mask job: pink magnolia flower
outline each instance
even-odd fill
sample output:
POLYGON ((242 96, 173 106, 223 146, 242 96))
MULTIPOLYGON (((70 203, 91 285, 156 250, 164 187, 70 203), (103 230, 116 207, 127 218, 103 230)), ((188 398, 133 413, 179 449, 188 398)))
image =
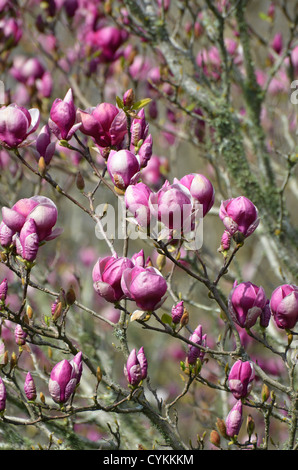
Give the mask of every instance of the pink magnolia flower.
POLYGON ((107 169, 110 176, 115 186, 120 189, 124 190, 130 185, 136 183, 139 177, 140 166, 137 158, 132 152, 123 149, 117 152, 113 151, 110 152, 107 162, 107 169))
POLYGON ((25 345, 26 341, 27 334, 22 328, 20 324, 17 324, 15 328, 14 333, 16 344, 18 344, 20 346, 25 345))
POLYGON ((25 382, 24 385, 24 391, 26 396, 29 401, 33 401, 35 400, 37 395, 36 391, 36 387, 32 376, 30 372, 28 372, 26 376, 25 382))
POLYGON ((0 302, 4 302, 6 300, 8 288, 8 282, 6 277, 0 284, 0 302))
POLYGON ((0 144, 7 148, 14 148, 27 145, 31 143, 26 140, 33 132, 37 130, 40 120, 40 113, 38 109, 34 108, 28 110, 15 104, 9 104, 11 105, 0 107, 0 144))
POLYGON ((208 178, 200 174, 194 173, 185 176, 179 180, 180 184, 184 185, 189 191, 192 196, 198 203, 203 205, 203 215, 204 217, 214 204, 215 193, 214 188, 212 184, 208 178))
POLYGON ((58 215, 58 211, 56 206, 52 200, 44 196, 32 196, 34 197, 21 199, 11 208, 3 207, 2 210, 3 223, 14 233, 20 232, 23 226, 27 220, 32 219, 34 220, 36 227, 36 232, 39 238, 39 242, 43 241, 52 240, 62 233, 62 229, 58 228, 54 229, 53 228, 56 223, 58 215))
POLYGON ((222 202, 220 207, 219 216, 223 223, 226 229, 232 236, 239 232, 246 238, 254 232, 257 227, 259 223, 258 211, 254 204, 247 198, 242 196, 236 198, 232 198, 222 202))
POLYGON ((69 89, 66 94, 63 100, 59 98, 55 99, 52 105, 50 112, 50 117, 48 123, 51 130, 56 136, 59 139, 66 140, 70 140, 74 133, 81 127, 81 123, 76 121, 76 108, 74 104, 73 94, 72 89, 69 89))
POLYGON ((36 150, 38 154, 38 158, 43 157, 47 165, 49 164, 54 154, 56 146, 56 142, 52 140, 51 136, 52 136, 49 125, 47 124, 43 126, 38 135, 36 141, 36 150))
POLYGON ((130 354, 124 367, 124 373, 130 385, 135 386, 139 385, 139 383, 147 377, 147 368, 148 366, 146 357, 143 349, 145 348, 141 347, 137 354, 136 349, 133 349, 130 354))
POLYGON ((23 33, 22 26, 22 22, 20 19, 10 18, 5 17, 0 19, 0 33, 1 43, 2 47, 9 49, 16 46, 19 42, 22 37, 23 33))
POLYGON ((12 66, 10 70, 10 74, 19 82, 31 87, 35 85, 37 79, 41 79, 46 71, 43 65, 37 57, 29 57, 18 55, 14 58, 12 66))
POLYGON ((54 366, 51 372, 49 383, 49 391, 52 398, 56 403, 66 403, 74 392, 77 384, 77 380, 75 375, 73 373, 73 368, 69 361, 65 359, 58 363, 54 366))
POLYGON ((145 117, 145 112, 143 107, 138 113, 136 119, 135 117, 132 121, 130 130, 131 134, 131 143, 132 147, 137 146, 139 141, 141 140, 145 140, 148 135, 149 125, 146 120, 145 117))
POLYGON ((180 321, 184 312, 184 302, 182 301, 180 301, 172 307, 171 314, 173 323, 178 324, 180 321))
POLYGON ((276 288, 273 292, 271 296, 270 303, 270 308, 274 319, 277 326, 282 329, 290 329, 294 328, 298 320, 298 287, 294 285, 285 284, 276 288))
POLYGON ((127 298, 135 302, 140 309, 146 311, 152 311, 160 307, 165 299, 163 298, 167 290, 167 285, 166 281, 159 271, 153 267, 146 267, 136 266, 131 269, 127 269, 123 272, 121 280, 121 287, 127 298))
POLYGON ((191 216, 193 208, 191 195, 187 188, 180 184, 170 184, 167 180, 158 192, 152 193, 149 199, 149 208, 152 215, 170 229, 181 231, 189 231, 191 222, 191 216))
POLYGON ((20 231, 19 235, 16 235, 15 240, 16 250, 19 255, 24 259, 32 263, 36 258, 38 252, 39 246, 39 237, 38 237, 36 225, 33 219, 29 218, 24 224, 20 231))
MULTIPOLYGON (((201 349, 189 344, 188 347, 187 359, 189 364, 195 364, 198 358, 202 361, 205 355, 205 351, 201 349)), ((202 327, 203 326, 199 325, 197 327, 189 338, 189 340, 196 344, 206 347, 206 345, 207 335, 202 333, 202 327)))
POLYGON ((150 211, 148 203, 152 191, 145 183, 140 182, 136 184, 128 186, 125 192, 125 196, 124 196, 126 207, 136 220, 138 224, 142 227, 146 227, 150 225, 150 211))
POLYGON ((58 403, 66 403, 70 398, 73 394, 76 388, 80 381, 82 373, 83 368, 82 357, 82 353, 78 352, 74 358, 69 361, 65 359, 56 364, 53 368, 51 372, 49 383, 49 391, 54 401, 58 403))
POLYGON ((2 246, 3 247, 7 247, 11 245, 13 240, 13 236, 15 232, 5 225, 6 224, 2 221, 0 224, 0 243, 2 246))
POLYGON ((114 303, 120 301, 125 296, 121 286, 121 280, 123 272, 128 268, 133 268, 134 266, 133 262, 128 258, 124 257, 119 257, 107 256, 98 260, 93 269, 92 275, 94 288, 97 293, 107 301, 114 303))
POLYGON ((128 34, 125 30, 121 30, 113 26, 107 25, 95 30, 91 30, 86 34, 85 38, 85 43, 89 45, 97 51, 100 50, 99 62, 111 62, 116 60, 120 55, 119 49, 127 39, 128 34))
POLYGON ((228 436, 233 437, 238 435, 240 431, 243 419, 243 406, 241 400, 237 400, 236 404, 233 406, 228 415, 225 421, 226 428, 226 432, 228 436))
POLYGON ((257 320, 261 315, 267 303, 267 298, 264 289, 255 285, 250 282, 244 282, 235 285, 230 293, 228 300, 229 312, 234 322, 243 328, 250 328, 255 325, 257 320))
POLYGON ((84 111, 80 109, 77 111, 78 119, 81 123, 80 131, 84 134, 92 137, 96 144, 101 147, 119 147, 127 133, 127 121, 126 116, 123 110, 120 110, 115 106, 109 103, 101 103, 94 108, 88 109, 84 111))
POLYGON ((0 410, 2 413, 5 409, 6 404, 6 400, 7 394, 5 385, 1 377, 0 378, 0 410))
POLYGON ((246 397, 251 391, 255 375, 253 363, 249 361, 244 361, 238 360, 232 365, 228 378, 228 382, 229 388, 236 399, 240 399, 246 397))

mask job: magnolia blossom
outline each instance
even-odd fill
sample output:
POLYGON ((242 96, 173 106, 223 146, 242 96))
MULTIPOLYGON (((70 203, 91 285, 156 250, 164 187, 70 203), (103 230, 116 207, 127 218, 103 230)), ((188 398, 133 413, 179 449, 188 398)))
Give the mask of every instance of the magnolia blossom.
POLYGON ((51 130, 56 136, 59 139, 66 140, 70 140, 74 133, 81 127, 81 123, 76 121, 76 108, 74 104, 73 94, 72 89, 69 89, 66 94, 63 100, 59 98, 55 99, 52 105, 50 112, 50 117, 48 121, 48 124, 51 130))
POLYGON ((30 198, 25 198, 21 199, 10 208, 4 207, 2 209, 3 222, 13 233, 20 232, 26 221, 30 219, 34 221, 36 228, 36 232, 39 238, 39 242, 43 241, 52 240, 62 233, 62 229, 54 227, 56 223, 58 215, 58 211, 56 206, 52 200, 44 196, 37 195, 30 198))
POLYGON ((56 364, 53 368, 51 372, 49 383, 49 391, 53 400, 58 403, 62 404, 67 402, 73 394, 80 380, 82 371, 82 358, 81 353, 78 353, 71 362, 65 359, 56 364))
POLYGON ((152 311, 160 307, 164 301, 164 296, 167 290, 167 285, 166 281, 159 271, 155 268, 151 266, 147 267, 136 266, 131 269, 127 269, 123 272, 121 282, 121 288, 128 299, 133 300, 140 309, 144 311, 152 311))
POLYGON ((168 228, 180 232, 184 231, 189 232, 191 227, 191 217, 193 208, 191 195, 187 188, 180 184, 171 184, 167 180, 158 192, 152 193, 149 199, 149 208, 151 213, 156 219, 160 221, 168 228))
POLYGON ((0 378, 0 412, 2 412, 5 410, 6 404, 6 400, 7 394, 5 385, 1 377, 0 378))
POLYGON ((99 147, 119 147, 127 133, 127 121, 126 116, 123 110, 120 110, 115 106, 109 103, 100 103, 96 107, 85 110, 78 109, 77 115, 78 119, 81 123, 80 131, 84 134, 91 137, 99 147))
POLYGON ((26 376, 25 382, 24 385, 24 391, 28 400, 30 401, 34 401, 36 399, 36 395, 37 396, 35 383, 32 376, 30 372, 28 372, 26 376))
POLYGON ((232 290, 229 295, 228 304, 230 314, 234 322, 243 328, 250 328, 255 325, 256 321, 261 315, 267 303, 267 298, 264 289, 255 285, 250 282, 243 282, 238 285, 236 281, 232 290))
POLYGON ((93 269, 92 276, 94 289, 98 294, 107 301, 114 303, 119 301, 125 297, 124 293, 121 286, 121 280, 123 272, 128 268, 133 268, 134 266, 133 262, 128 258, 124 257, 118 257, 108 256, 103 258, 99 258, 93 269))
POLYGON ((148 366, 146 357, 143 349, 145 348, 141 347, 137 354, 136 349, 133 349, 130 354, 124 367, 124 373, 130 385, 135 386, 139 385, 139 383, 147 377, 147 368, 148 366))
POLYGON ((255 375, 253 364, 251 361, 245 361, 237 360, 233 365, 230 371, 228 378, 228 382, 229 388, 233 394, 236 399, 245 398, 251 391, 255 375))
POLYGON ((136 183, 138 184, 128 186, 125 192, 125 201, 126 207, 129 211, 134 217, 138 224, 142 227, 146 227, 150 225, 150 220, 151 218, 149 206, 149 199, 152 191, 147 185, 142 182, 136 183))
POLYGON ((124 190, 130 185, 136 183, 139 177, 140 164, 136 156, 131 152, 127 150, 121 150, 117 152, 111 151, 108 158, 107 163, 107 169, 110 176, 115 186, 120 189, 124 190))
POLYGON ((271 296, 270 303, 270 308, 275 322, 278 327, 282 329, 293 329, 298 321, 298 286, 288 284, 284 284, 276 288, 273 292, 271 296))
POLYGON ((6 277, 0 284, 0 302, 4 302, 6 299, 8 288, 8 282, 6 277))
POLYGON ((171 312, 172 320, 174 324, 178 324, 180 321, 184 312, 184 302, 182 301, 180 301, 172 307, 171 312))
POLYGON ((257 227, 259 223, 258 211, 254 204, 247 198, 242 196, 236 198, 232 198, 222 202, 220 207, 219 216, 223 223, 226 229, 232 236, 239 232, 246 238, 254 232, 257 227))
POLYGON ((226 434, 230 437, 233 437, 238 435, 240 431, 243 419, 243 406, 241 400, 237 400, 236 404, 233 406, 228 415, 225 421, 226 430, 226 434))
POLYGON ((201 174, 195 173, 186 175, 178 181, 187 188, 192 196, 198 203, 203 205, 203 215, 204 217, 214 204, 215 193, 214 188, 212 184, 208 178, 201 174))
MULTIPOLYGON (((204 350, 190 344, 189 343, 188 348, 187 358, 189 364, 195 364, 198 358, 202 361, 205 355, 205 351, 204 350)), ((206 345, 207 335, 202 333, 202 327, 203 326, 199 325, 197 327, 189 338, 190 341, 196 344, 201 346, 206 347, 206 345)))
POLYGON ((28 110, 13 103, 7 106, 0 107, 0 144, 7 148, 15 148, 28 145, 30 142, 27 140, 30 135, 37 130, 40 120, 40 113, 38 109, 34 108, 28 110))

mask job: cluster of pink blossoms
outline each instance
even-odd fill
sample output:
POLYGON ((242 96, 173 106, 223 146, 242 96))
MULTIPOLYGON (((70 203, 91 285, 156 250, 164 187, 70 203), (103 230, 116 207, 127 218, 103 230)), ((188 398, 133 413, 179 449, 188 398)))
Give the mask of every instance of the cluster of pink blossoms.
MULTIPOLYGON (((108 174, 112 183, 124 200, 127 209, 141 228, 148 229, 153 219, 169 229, 173 242, 177 232, 187 233, 194 228, 198 208, 201 217, 205 217, 213 206, 215 198, 214 187, 207 177, 199 173, 187 174, 180 179, 174 178, 172 185, 167 179, 160 188, 154 190, 142 180, 142 175, 153 158, 153 143, 143 107, 132 120, 128 128, 128 112, 134 104, 132 90, 125 92, 120 108, 108 103, 102 103, 90 109, 76 109, 73 93, 70 88, 63 99, 57 98, 52 105, 48 122, 40 129, 35 142, 36 159, 43 157, 48 168, 59 144, 67 146, 77 132, 92 140, 92 145, 105 160, 108 174)), ((100 297, 117 306, 123 298, 134 302, 138 308, 146 312, 152 312, 161 307, 166 298, 167 283, 160 271, 152 266, 150 259, 145 260, 142 250, 131 257, 106 256, 98 259, 93 269, 92 276, 94 289, 100 297)), ((6 249, 13 250, 26 261, 33 262, 37 255, 40 243, 54 238, 61 233, 61 229, 54 229, 58 216, 57 209, 52 201, 42 195, 17 201, 12 208, 3 207, 0 229, 0 243, 6 249)), ((289 330, 295 327, 298 320, 298 287, 291 285, 277 286, 269 300, 263 288, 249 282, 235 283, 228 298, 229 312, 232 320, 241 328, 251 329, 259 319, 260 326, 266 329, 272 315, 278 328, 289 330)), ((225 226, 221 241, 221 251, 229 251, 232 240, 240 244, 255 231, 259 223, 258 209, 244 195, 221 202, 219 216, 225 226)), ((12 104, 0 108, 0 142, 8 150, 34 144, 34 140, 29 140, 40 124, 39 111, 12 104)), ((250 393, 254 378, 252 363, 237 361, 232 368, 229 377, 229 388, 237 401, 226 419, 226 433, 232 437, 238 433, 242 422, 242 399, 250 393)), ((72 361, 61 361, 53 368, 49 384, 49 391, 54 401, 61 404, 66 403, 74 393, 82 371, 81 353, 72 361)), ((148 365, 143 346, 138 352, 133 348, 123 371, 130 385, 137 388, 146 377, 148 365)), ((207 346, 207 337, 199 324, 189 338, 187 361, 190 366, 203 362, 207 346)), ((36 398, 36 390, 32 376, 28 372, 25 384, 25 394, 30 401, 36 398)), ((179 324, 184 311, 183 300, 172 308, 173 325, 179 324)), ((7 278, 0 285, 0 302, 4 305, 8 289, 7 278)), ((17 344, 22 345, 26 342, 26 334, 19 326, 15 332, 17 344)), ((6 391, 2 379, 0 383, 1 411, 5 409, 6 391)), ((25 74, 26 66, 18 70, 16 62, 14 73, 22 80, 20 73, 25 74)), ((41 77, 43 72, 37 63, 31 63, 29 69, 34 67, 41 77)))

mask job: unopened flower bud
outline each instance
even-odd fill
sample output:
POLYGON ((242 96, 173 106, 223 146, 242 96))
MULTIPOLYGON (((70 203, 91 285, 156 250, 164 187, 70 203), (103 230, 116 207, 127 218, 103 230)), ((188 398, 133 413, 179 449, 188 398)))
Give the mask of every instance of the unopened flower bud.
POLYGON ((131 107, 133 105, 135 98, 135 97, 134 93, 132 89, 130 89, 126 91, 123 96, 123 100, 124 106, 129 107, 131 107))
POLYGON ((73 305, 76 299, 76 297, 74 289, 71 287, 70 287, 66 294, 66 301, 68 305, 73 305))
POLYGON ((210 441, 214 446, 219 447, 220 447, 220 437, 219 433, 215 430, 212 430, 210 434, 210 441))
POLYGON ((246 397, 250 392, 254 381, 255 375, 253 364, 251 361, 245 361, 237 360, 233 365, 231 369, 228 377, 228 381, 229 387, 235 398, 238 399, 246 397))
POLYGON ((157 269, 158 267, 159 271, 163 271, 162 270, 164 267, 166 263, 166 259, 165 255, 161 254, 158 254, 157 259, 156 257, 156 261, 157 269))
POLYGON ((249 415, 247 416, 246 427, 249 438, 251 437, 253 433, 255 428, 255 424, 253 419, 251 415, 249 415))
POLYGON ((184 304, 182 300, 175 305, 173 306, 171 311, 173 323, 178 324, 180 321, 184 312, 184 304))
POLYGON ((2 413, 5 409, 6 403, 6 397, 7 393, 6 392, 6 388, 3 381, 1 377, 0 378, 0 410, 2 413))
POLYGON ((62 302, 56 302, 52 304, 52 318, 54 322, 58 320, 58 318, 60 318, 62 311, 62 302))
POLYGON ((77 188, 81 191, 83 191, 85 187, 85 182, 83 177, 81 173, 82 172, 78 172, 76 178, 76 184, 77 188))
POLYGON ((26 340, 27 334, 22 328, 21 325, 17 324, 14 332, 16 344, 17 344, 20 346, 22 346, 26 344, 26 340))
POLYGON ((43 393, 41 391, 40 394, 40 399, 43 404, 45 404, 45 397, 43 393))
POLYGON ((221 238, 221 242, 220 251, 228 251, 230 249, 231 239, 232 238, 230 233, 229 232, 225 230, 221 238))
POLYGON ((262 400, 264 402, 266 402, 268 399, 270 395, 270 392, 268 386, 265 384, 263 384, 261 392, 262 400))
POLYGON ((221 435, 226 438, 227 436, 226 431, 226 427, 225 423, 223 419, 217 418, 216 425, 217 428, 221 435))
POLYGON ((49 391, 53 400, 57 403, 61 404, 66 403, 73 394, 80 380, 82 371, 82 354, 80 351, 73 359, 72 361, 68 361, 65 359, 56 364, 53 368, 51 372, 49 383, 49 391))
POLYGON ((134 387, 139 385, 139 383, 147 377, 147 360, 144 351, 143 346, 137 353, 135 348, 132 350, 127 360, 127 362, 124 368, 124 373, 130 385, 134 386, 134 387))
POLYGON ((12 352, 11 358, 10 361, 10 371, 16 366, 17 362, 17 356, 15 352, 12 352))
POLYGON ((5 302, 7 295, 8 287, 8 283, 6 277, 0 284, 0 302, 5 302))
POLYGON ((188 311, 184 308, 184 311, 182 316, 180 322, 181 327, 186 326, 188 324, 189 320, 189 315, 188 311))
POLYGON ((242 423, 242 414, 243 408, 241 400, 238 400, 234 406, 232 408, 227 417, 225 422, 226 428, 226 432, 229 437, 233 437, 238 435, 239 434, 242 423))
POLYGON ((26 310, 27 316, 29 319, 30 321, 33 317, 33 310, 31 306, 29 305, 28 304, 26 310))
POLYGON ((33 401, 35 400, 37 395, 36 393, 36 389, 34 381, 29 371, 26 376, 25 382, 24 385, 24 389, 26 396, 29 401, 33 401))
POLYGON ((38 167, 39 173, 43 176, 45 175, 46 171, 46 165, 44 157, 41 156, 39 159, 38 163, 38 167))

